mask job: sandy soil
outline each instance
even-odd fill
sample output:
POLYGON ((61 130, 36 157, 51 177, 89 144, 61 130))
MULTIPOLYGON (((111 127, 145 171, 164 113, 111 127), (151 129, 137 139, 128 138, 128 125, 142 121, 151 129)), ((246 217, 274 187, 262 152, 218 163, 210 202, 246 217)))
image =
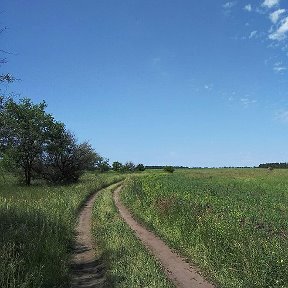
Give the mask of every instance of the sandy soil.
POLYGON ((93 248, 93 244, 91 232, 91 220, 93 205, 95 200, 97 196, 97 192, 87 199, 87 200, 83 207, 80 211, 79 217, 78 224, 76 228, 76 235, 77 235, 73 251, 71 266, 72 275, 71 284, 71 288, 82 288, 103 287, 105 280, 104 273, 105 275, 105 270, 103 264, 98 260, 96 260, 95 255, 93 248))
POLYGON ((117 207, 122 217, 135 233, 136 235, 142 242, 154 255, 162 264, 166 271, 167 275, 176 286, 176 287, 191 288, 212 288, 215 286, 208 282, 198 273, 196 268, 185 262, 180 256, 173 252, 171 250, 166 244, 152 233, 146 229, 133 219, 130 213, 123 205, 120 201, 119 194, 121 190, 121 186, 115 190, 114 196, 114 200, 117 207))

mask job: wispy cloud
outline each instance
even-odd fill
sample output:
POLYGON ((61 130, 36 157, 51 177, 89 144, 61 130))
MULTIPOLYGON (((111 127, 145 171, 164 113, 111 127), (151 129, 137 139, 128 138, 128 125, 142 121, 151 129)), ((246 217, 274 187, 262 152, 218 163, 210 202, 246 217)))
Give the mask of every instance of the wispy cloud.
POLYGON ((277 40, 279 41, 283 40, 288 36, 286 35, 288 32, 288 17, 287 17, 281 21, 280 25, 277 30, 269 35, 269 39, 273 40, 277 40))
MULTIPOLYGON (((257 17, 265 17, 266 19, 267 26, 262 29, 259 25, 255 27, 255 23, 257 25, 256 21, 244 22, 246 27, 245 31, 249 33, 244 36, 237 35, 232 39, 239 40, 260 40, 263 44, 267 42, 267 48, 271 48, 280 51, 282 54, 277 57, 278 59, 275 59, 269 63, 272 71, 279 74, 283 74, 284 72, 288 72, 288 64, 274 64, 278 60, 279 63, 284 56, 287 60, 288 52, 288 9, 281 6, 281 3, 287 1, 275 0, 263 0, 255 1, 256 3, 252 2, 252 0, 246 0, 247 2, 243 4, 242 10, 251 14, 258 14, 257 17)), ((233 11, 227 8, 233 7, 232 1, 225 3, 223 7, 228 7, 224 10, 229 14, 233 11)), ((243 98, 241 102, 246 103, 245 98, 243 98)), ((240 1, 236 2, 240 4, 240 1)), ((286 63, 286 61, 281 61, 286 63)))
POLYGON ((287 70, 287 67, 284 67, 274 66, 273 69, 275 72, 279 73, 284 71, 287 70))
POLYGON ((249 12, 253 11, 252 10, 252 5, 250 4, 248 4, 244 6, 244 10, 245 10, 249 12))
POLYGON ((213 84, 205 84, 204 87, 204 89, 209 91, 213 90, 213 84))
POLYGON ((238 3, 235 1, 229 1, 231 2, 226 2, 225 5, 224 3, 222 7, 225 9, 230 9, 236 5, 238 3))
POLYGON ((280 17, 283 13, 285 13, 286 10, 284 9, 279 9, 275 11, 269 15, 270 20, 275 24, 277 23, 280 17))
POLYGON ((274 7, 274 6, 279 4, 280 0, 266 0, 262 3, 262 7, 263 6, 270 8, 274 7))
POLYGON ((257 103, 257 100, 246 98, 241 98, 240 101, 244 106, 249 106, 249 105, 257 103))
POLYGON ((287 67, 282 64, 284 63, 280 62, 277 62, 275 63, 273 68, 274 72, 279 73, 283 72, 283 71, 287 70, 287 67))
POLYGON ((249 39, 255 38, 257 34, 257 31, 255 30, 251 32, 249 36, 249 39))

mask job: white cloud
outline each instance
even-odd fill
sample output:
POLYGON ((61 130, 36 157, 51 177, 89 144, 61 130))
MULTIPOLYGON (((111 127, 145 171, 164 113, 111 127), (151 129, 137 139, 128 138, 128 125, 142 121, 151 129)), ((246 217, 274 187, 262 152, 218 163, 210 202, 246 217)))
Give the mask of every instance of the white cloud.
POLYGON ((287 70, 287 66, 286 68, 282 63, 283 62, 277 62, 275 63, 273 68, 274 72, 279 73, 284 71, 287 70))
POLYGON ((255 30, 256 31, 252 31, 249 36, 249 39, 251 39, 255 37, 256 37, 257 31, 255 30))
POLYGON ((274 66, 273 69, 275 72, 279 73, 286 70, 288 69, 286 67, 278 66, 274 66))
POLYGON ((244 10, 245 10, 249 12, 253 11, 252 10, 252 8, 251 4, 248 4, 244 6, 244 10))
POLYGON ((236 1, 229 1, 231 2, 226 2, 223 6, 223 8, 228 9, 229 9, 235 6, 236 5, 236 1))
POLYGON ((255 100, 251 100, 248 98, 241 98, 240 100, 243 105, 246 106, 257 103, 257 101, 255 100))
POLYGON ((213 90, 213 84, 205 84, 204 86, 204 90, 205 89, 210 91, 213 90))
POLYGON ((273 40, 277 40, 279 41, 283 40, 287 37, 288 27, 288 17, 286 17, 286 18, 282 20, 280 25, 278 29, 274 32, 269 35, 269 39, 273 40))
POLYGON ((265 0, 262 5, 263 6, 267 6, 265 7, 272 8, 274 6, 279 4, 280 0, 265 0))
POLYGON ((284 9, 279 9, 275 11, 269 15, 270 20, 275 24, 276 24, 279 19, 282 13, 283 14, 286 10, 284 9))

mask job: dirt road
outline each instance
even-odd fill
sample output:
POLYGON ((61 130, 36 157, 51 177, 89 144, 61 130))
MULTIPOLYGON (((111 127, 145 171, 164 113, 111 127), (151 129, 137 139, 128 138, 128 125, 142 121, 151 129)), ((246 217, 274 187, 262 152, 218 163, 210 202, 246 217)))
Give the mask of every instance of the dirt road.
MULTIPOLYGON (((100 260, 96 260, 93 248, 93 244, 91 232, 91 220, 93 205, 98 193, 95 193, 88 199, 80 212, 79 217, 78 224, 76 228, 76 239, 71 264, 72 271, 71 280, 71 288, 98 288, 104 286, 105 278, 105 270, 103 265, 100 260)), ((115 191, 114 196, 115 203, 118 208, 121 215, 124 220, 134 231, 136 235, 143 243, 155 256, 162 264, 166 271, 167 275, 177 287, 190 288, 214 288, 214 286, 206 281, 203 277, 198 274, 196 270, 174 253, 171 250, 165 243, 134 220, 131 214, 120 202, 119 195, 122 187, 118 187, 115 191)))
POLYGON ((169 247, 161 240, 152 233, 146 229, 133 219, 130 213, 123 205, 120 201, 119 194, 121 190, 121 186, 115 190, 114 195, 114 200, 117 207, 122 217, 135 233, 136 235, 142 242, 154 255, 162 264, 166 271, 167 275, 176 286, 176 287, 191 288, 214 288, 214 285, 209 283, 192 267, 187 263, 179 256, 175 253, 173 253, 169 247))
POLYGON ((95 259, 95 254, 93 248, 93 244, 91 232, 91 220, 93 205, 98 193, 96 193, 87 199, 85 204, 81 210, 79 216, 78 224, 76 228, 76 240, 73 251, 71 267, 72 273, 71 288, 96 288, 103 287, 105 279, 104 275, 105 271, 102 263, 101 263, 95 259))

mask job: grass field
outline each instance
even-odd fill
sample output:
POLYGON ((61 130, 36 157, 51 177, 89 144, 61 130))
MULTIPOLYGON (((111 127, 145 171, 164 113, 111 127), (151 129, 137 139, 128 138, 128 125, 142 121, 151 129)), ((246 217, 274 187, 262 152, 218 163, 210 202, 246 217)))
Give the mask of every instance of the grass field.
POLYGON ((161 172, 156 172, 138 177, 131 177, 127 180, 122 196, 123 201, 137 218, 153 230, 163 239, 190 261, 195 263, 220 287, 234 288, 247 287, 288 287, 288 170, 277 170, 271 171, 256 169, 200 169, 198 170, 178 170, 173 174, 165 174, 161 172))
POLYGON ((166 278, 162 270, 159 265, 155 260, 146 250, 125 223, 122 221, 114 204, 112 196, 112 189, 109 187, 101 192, 96 200, 93 215, 93 231, 97 245, 96 250, 99 258, 103 260, 107 267, 106 278, 107 276, 106 287, 135 287, 163 288, 174 287, 166 278))
POLYGON ((68 287, 69 275, 69 269, 68 265, 70 249, 74 236, 73 232, 78 208, 86 197, 90 193, 117 181, 124 177, 109 173, 102 175, 97 175, 92 173, 88 173, 83 176, 78 184, 66 186, 57 186, 37 185, 29 187, 20 186, 13 177, 7 175, 4 177, 0 178, 0 287, 11 288, 38 288, 42 287, 53 288, 68 287))

